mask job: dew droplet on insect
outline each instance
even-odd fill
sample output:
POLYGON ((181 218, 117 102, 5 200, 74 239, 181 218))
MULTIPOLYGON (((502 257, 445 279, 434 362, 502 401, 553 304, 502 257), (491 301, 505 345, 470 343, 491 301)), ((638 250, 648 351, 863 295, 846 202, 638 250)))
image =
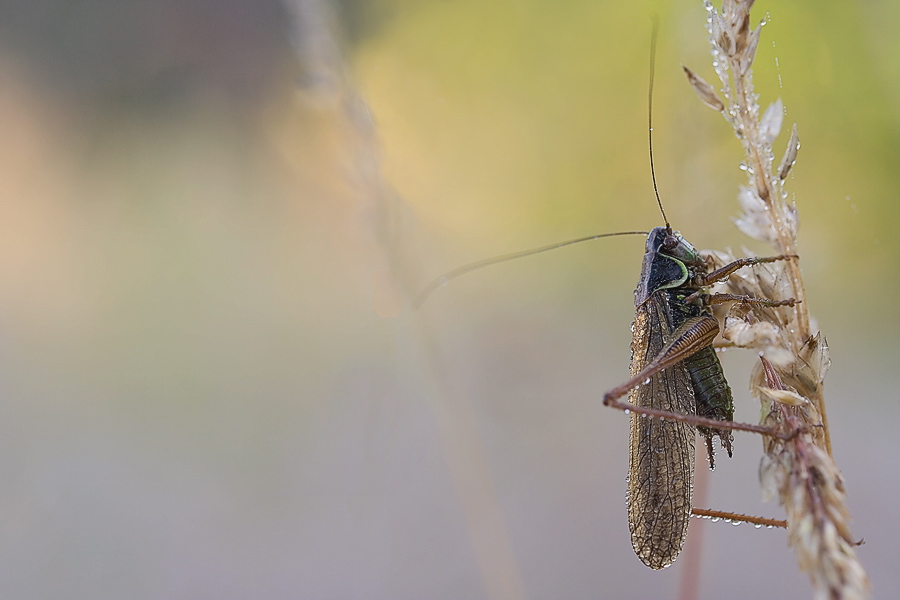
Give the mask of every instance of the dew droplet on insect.
POLYGON ((757 529, 759 529, 763 527, 763 525, 758 523, 753 526, 757 529))
POLYGON ((630 409, 624 409, 625 410, 623 412, 627 415, 631 413, 630 409))
POLYGON ((651 380, 652 379, 648 378, 644 380, 643 385, 649 385, 651 380))

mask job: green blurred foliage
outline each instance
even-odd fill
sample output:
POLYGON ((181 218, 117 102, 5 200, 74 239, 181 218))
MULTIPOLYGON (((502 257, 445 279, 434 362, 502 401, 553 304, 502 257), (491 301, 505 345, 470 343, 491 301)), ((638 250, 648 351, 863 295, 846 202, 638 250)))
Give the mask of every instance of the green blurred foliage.
MULTIPOLYGON (((755 247, 730 224, 738 185, 745 181, 739 169, 740 149, 727 124, 697 101, 679 69, 682 62, 713 81, 700 2, 670 2, 423 2, 399 0, 379 3, 393 15, 361 42, 354 59, 356 76, 375 116, 385 149, 387 177, 437 235, 469 249, 466 259, 596 232, 652 227, 660 221, 652 198, 647 153, 646 107, 650 14, 657 13, 661 21, 654 108, 657 175, 671 221, 701 247, 755 247)), ((882 24, 896 21, 896 8, 832 2, 780 3, 764 29, 755 67, 755 80, 763 108, 780 96, 787 110, 780 148, 793 121, 798 123, 803 148, 788 187, 801 215, 801 250, 814 310, 827 328, 883 330, 886 320, 895 328, 898 318, 878 301, 898 291, 893 267, 900 256, 893 232, 899 216, 897 77, 900 49, 882 24)), ((574 259, 568 263, 574 281, 585 265, 574 259)), ((754 11, 761 20, 773 4, 760 1, 754 11)))

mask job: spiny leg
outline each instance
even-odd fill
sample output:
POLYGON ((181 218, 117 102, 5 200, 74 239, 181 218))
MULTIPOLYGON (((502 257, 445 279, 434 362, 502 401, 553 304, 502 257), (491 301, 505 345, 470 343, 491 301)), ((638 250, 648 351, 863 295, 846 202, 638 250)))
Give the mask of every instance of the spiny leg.
POLYGON ((772 527, 787 528, 787 522, 783 520, 773 519, 729 512, 704 509, 692 508, 692 514, 696 516, 706 518, 721 519, 734 522, 744 522, 762 526, 772 527))
POLYGON ((618 399, 641 385, 652 376, 694 354, 703 348, 710 346, 719 332, 718 322, 714 317, 706 315, 689 319, 675 331, 671 340, 664 349, 639 372, 629 380, 606 393, 603 399, 604 405, 626 411, 658 418, 683 422, 699 427, 745 431, 774 436, 786 440, 793 438, 797 432, 784 433, 759 425, 727 421, 637 406, 629 402, 623 402, 618 399))
POLYGON ((705 301, 710 305, 721 304, 731 302, 769 307, 793 306, 801 301, 791 298, 783 300, 768 300, 745 295, 740 295, 721 293, 715 294, 709 294, 705 296, 705 301))
POLYGON ((706 286, 716 282, 725 280, 733 273, 738 270, 745 267, 763 263, 768 263, 799 258, 798 255, 780 255, 769 257, 750 257, 738 259, 722 267, 704 275, 699 275, 694 279, 698 286, 706 286))
POLYGON ((768 307, 795 306, 799 301, 793 298, 782 300, 768 300, 746 295, 740 295, 723 293, 709 294, 702 291, 698 291, 684 298, 686 303, 690 303, 699 298, 707 305, 723 304, 729 302, 734 302, 749 305, 754 305, 768 307))

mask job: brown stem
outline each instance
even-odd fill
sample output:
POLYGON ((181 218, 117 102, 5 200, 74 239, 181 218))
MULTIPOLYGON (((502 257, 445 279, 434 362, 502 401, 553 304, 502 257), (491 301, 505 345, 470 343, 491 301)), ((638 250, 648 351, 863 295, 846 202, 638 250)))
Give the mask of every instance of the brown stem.
MULTIPOLYGON (((757 191, 772 213, 777 224, 784 222, 787 217, 780 187, 774 185, 771 173, 771 159, 760 155, 759 119, 750 115, 748 108, 754 100, 750 96, 743 77, 733 75, 732 79, 735 91, 739 125, 742 133, 742 142, 751 163, 753 182, 757 191)), ((808 304, 805 297, 805 289, 798 261, 788 261, 785 266, 791 282, 792 297, 798 301, 794 308, 792 323, 792 334, 789 338, 793 352, 796 356, 812 334, 808 304)), ((832 455, 831 438, 821 384, 810 399, 814 404, 821 417, 824 430, 824 445, 828 454, 832 455)), ((796 242, 789 229, 784 227, 776 227, 777 237, 775 247, 778 252, 785 255, 797 255, 796 242)), ((730 73, 735 74, 740 73, 739 61, 729 55, 728 60, 730 73)))

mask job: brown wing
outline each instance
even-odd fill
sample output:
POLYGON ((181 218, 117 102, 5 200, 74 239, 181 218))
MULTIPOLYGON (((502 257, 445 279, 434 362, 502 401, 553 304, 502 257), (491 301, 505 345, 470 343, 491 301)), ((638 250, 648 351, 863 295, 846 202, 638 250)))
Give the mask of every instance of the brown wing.
MULTIPOLYGON (((631 413, 630 466, 627 501, 629 524, 635 553, 650 568, 661 569, 673 563, 682 549, 691 514, 695 437, 694 428, 689 424, 644 417, 631 413)), ((680 362, 651 377, 649 382, 630 392, 630 403, 656 409, 687 414, 695 414, 694 395, 687 370, 680 362)), ((656 292, 637 308, 633 329, 631 373, 633 377, 662 350, 671 331, 664 296, 656 292)))

